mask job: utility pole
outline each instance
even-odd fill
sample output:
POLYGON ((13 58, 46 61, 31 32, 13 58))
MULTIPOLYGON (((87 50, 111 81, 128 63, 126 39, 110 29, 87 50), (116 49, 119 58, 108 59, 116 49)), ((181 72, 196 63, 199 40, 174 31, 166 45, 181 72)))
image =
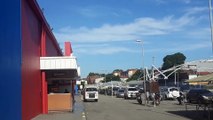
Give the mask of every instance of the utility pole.
POLYGON ((177 81, 176 74, 177 72, 175 70, 174 77, 174 83, 176 87, 177 81))
MULTIPOLYGON (((154 80, 155 79, 154 72, 154 67, 152 65, 152 79, 154 80)), ((155 62, 155 57, 153 55, 152 59, 152 63, 154 66, 155 62)))
POLYGON ((155 62, 155 57, 153 55, 152 59, 152 63, 154 66, 155 62))
MULTIPOLYGON (((174 73, 174 83, 176 87, 177 81, 176 74, 176 70, 174 73)), ((176 69, 176 64, 175 67, 176 69)))
POLYGON ((107 70, 102 70, 104 74, 104 92, 105 96, 107 93, 106 88, 107 84, 106 79, 107 70))
POLYGON ((143 87, 145 94, 145 106, 147 103, 146 104, 147 100, 146 87, 146 73, 144 65, 144 48, 143 44, 144 44, 142 40, 136 40, 136 42, 141 43, 142 51, 142 64, 143 72, 144 76, 143 74, 144 78, 143 82, 144 86, 143 84, 144 88, 143 87))
POLYGON ((111 91, 111 95, 113 98, 113 84, 111 79, 111 89, 112 87, 111 91))
POLYGON ((212 20, 213 22, 212 17, 212 4, 211 0, 209 0, 209 15, 210 23, 211 35, 212 49, 212 55, 213 53, 213 24, 212 20))

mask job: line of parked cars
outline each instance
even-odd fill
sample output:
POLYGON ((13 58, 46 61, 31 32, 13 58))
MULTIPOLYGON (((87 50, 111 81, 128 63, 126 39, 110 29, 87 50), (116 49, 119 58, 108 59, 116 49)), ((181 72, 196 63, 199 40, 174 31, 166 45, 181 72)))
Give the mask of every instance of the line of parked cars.
MULTIPOLYGON (((202 88, 196 88, 190 89, 183 91, 182 91, 177 87, 170 87, 166 86, 168 87, 160 87, 159 92, 160 93, 155 93, 160 95, 160 100, 170 99, 177 100, 175 99, 179 100, 180 96, 182 100, 187 100, 185 101, 189 103, 204 104, 213 104, 213 93, 210 91, 206 89, 202 88)), ((124 87, 120 88, 116 88, 116 90, 113 90, 113 96, 114 94, 117 98, 132 99, 136 99, 137 97, 138 92, 139 94, 140 89, 135 87, 124 87)), ((152 95, 147 95, 150 96, 152 95)))
MULTIPOLYGON (((177 99, 175 98, 179 97, 180 93, 180 91, 178 87, 161 87, 159 92, 161 100, 168 99, 177 99)), ((129 87, 124 87, 126 88, 121 88, 116 91, 115 93, 116 97, 127 99, 132 98, 136 98, 136 94, 138 93, 140 89, 144 89, 143 88, 129 87)))
MULTIPOLYGON (((159 93, 154 93, 160 95, 159 98, 161 100, 168 99, 172 99, 176 100, 178 97, 178 102, 180 98, 183 94, 183 98, 181 98, 182 100, 184 99, 189 103, 203 104, 206 105, 211 104, 213 107, 213 93, 210 91, 206 89, 202 88, 196 88, 190 89, 187 91, 180 91, 178 87, 160 87, 159 93)), ((137 95, 143 95, 138 93, 144 90, 142 88, 130 87, 121 87, 115 86, 117 87, 109 88, 107 89, 106 93, 109 95, 114 95, 118 98, 131 99, 135 99, 138 97, 142 97, 137 95)), ((83 89, 82 93, 84 101, 93 100, 97 102, 98 100, 98 89, 97 87, 92 85, 93 86, 87 86, 83 89)), ((150 97, 151 95, 145 94, 150 97)), ((142 101, 142 98, 141 99, 142 101)))
POLYGON ((100 94, 110 95, 110 96, 112 95, 117 97, 118 98, 122 98, 127 99, 136 98, 136 94, 138 91, 139 90, 135 87, 119 87, 117 86, 112 88, 110 87, 106 89, 102 90, 99 91, 100 94))
POLYGON ((176 99, 180 97, 180 95, 183 95, 183 101, 185 98, 186 102, 190 103, 201 104, 206 104, 204 105, 211 104, 213 107, 213 93, 207 89, 203 88, 192 88, 184 91, 180 91, 178 87, 169 87, 165 88, 162 88, 161 91, 161 95, 163 99, 176 99))

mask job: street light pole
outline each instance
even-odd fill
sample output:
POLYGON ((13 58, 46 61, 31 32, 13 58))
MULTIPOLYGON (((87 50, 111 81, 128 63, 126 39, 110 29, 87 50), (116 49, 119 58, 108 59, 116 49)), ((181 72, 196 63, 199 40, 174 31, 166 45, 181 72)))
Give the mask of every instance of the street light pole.
POLYGON ((106 87, 107 86, 106 82, 107 84, 106 79, 107 70, 102 70, 104 74, 104 84, 105 82, 104 87, 104 93, 106 96, 106 87))
POLYGON ((142 49, 142 62, 143 74, 144 78, 143 82, 144 86, 143 85, 144 89, 143 87, 145 94, 145 99, 144 97, 145 102, 145 106, 147 101, 146 97, 147 99, 146 86, 146 78, 145 73, 146 75, 145 71, 144 62, 144 45, 142 44, 144 44, 142 40, 136 40, 136 42, 141 43, 142 49))
MULTIPOLYGON (((107 87, 106 78, 106 74, 104 74, 105 83, 105 87, 106 85, 107 87)), ((105 96, 107 94, 106 89, 106 86, 105 89, 104 92, 105 90, 105 96)))
MULTIPOLYGON (((174 81, 175 87, 177 85, 177 81, 176 74, 176 70, 174 73, 174 81)), ((176 66, 175 67, 176 69, 176 66)))
POLYGON ((111 92, 111 97, 113 97, 113 84, 111 79, 111 89, 112 87, 111 92))
POLYGON ((212 20, 213 22, 212 18, 213 20, 212 15, 212 4, 211 0, 209 0, 209 15, 210 23, 211 35, 212 49, 212 54, 213 52, 213 23, 212 20))

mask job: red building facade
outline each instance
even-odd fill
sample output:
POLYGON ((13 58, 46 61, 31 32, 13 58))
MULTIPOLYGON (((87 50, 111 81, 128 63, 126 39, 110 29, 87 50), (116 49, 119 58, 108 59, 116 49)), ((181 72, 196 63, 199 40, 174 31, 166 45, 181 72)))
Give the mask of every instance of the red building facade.
POLYGON ((62 53, 55 38, 50 29, 44 17, 35 0, 22 0, 22 11, 21 9, 22 17, 22 62, 23 60, 22 69, 22 119, 24 120, 28 120, 37 115, 43 113, 48 113, 47 102, 47 82, 45 76, 45 72, 41 72, 40 69, 40 56, 62 56, 62 53))
POLYGON ((38 115, 44 113, 48 113, 47 102, 47 83, 46 76, 45 72, 40 70, 40 57, 49 56, 47 57, 56 56, 63 56, 62 52, 42 12, 37 4, 36 0, 11 0, 9 1, 3 0, 0 6, 1 12, 4 17, 2 17, 0 31, 1 45, 0 52, 3 57, 0 61, 1 69, 0 73, 2 77, 0 85, 0 90, 4 93, 1 95, 0 106, 1 106, 0 111, 2 116, 1 119, 8 120, 29 120, 38 115), (8 10, 7 6, 10 6, 11 10, 8 10))

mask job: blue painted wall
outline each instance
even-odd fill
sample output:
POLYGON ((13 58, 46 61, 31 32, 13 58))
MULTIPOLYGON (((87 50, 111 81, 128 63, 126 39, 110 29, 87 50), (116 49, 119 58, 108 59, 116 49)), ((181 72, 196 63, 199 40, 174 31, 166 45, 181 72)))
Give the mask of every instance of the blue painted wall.
POLYGON ((0 9, 0 13, 1 17, 0 22, 0 56, 1 54, 0 63, 0 119, 3 120, 22 120, 21 111, 21 58, 21 6, 21 0, 1 0, 0 9))

